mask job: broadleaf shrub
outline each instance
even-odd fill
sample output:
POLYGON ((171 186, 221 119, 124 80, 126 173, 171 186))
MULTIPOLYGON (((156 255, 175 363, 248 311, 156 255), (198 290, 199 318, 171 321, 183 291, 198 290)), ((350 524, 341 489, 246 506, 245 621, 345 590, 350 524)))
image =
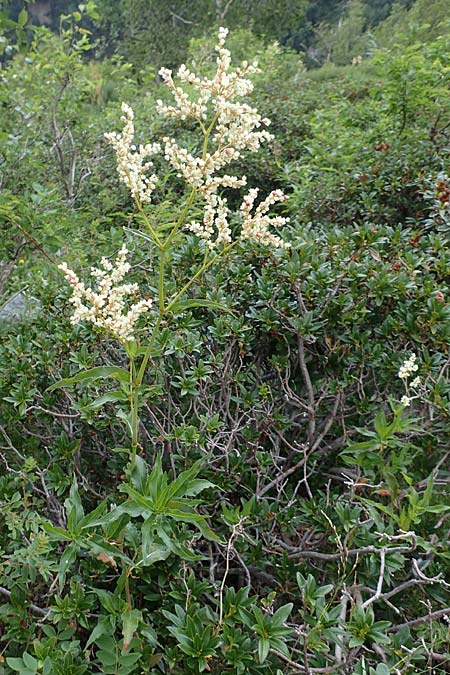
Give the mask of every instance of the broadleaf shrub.
MULTIPOLYGON (((232 166, 262 191, 283 190, 290 195, 280 214, 291 216, 281 232, 292 248, 277 250, 242 241, 189 285, 189 292, 164 319, 139 388, 138 437, 132 462, 129 361, 141 362, 146 338, 144 326, 127 353, 115 339, 84 324, 71 325, 70 293, 55 266, 65 260, 84 280, 102 255, 112 260, 125 240, 131 257, 130 283, 139 283, 143 297, 157 297, 156 250, 151 249, 144 215, 164 238, 183 206, 183 182, 154 159, 162 190, 143 214, 129 210, 127 191, 117 183, 114 161, 101 136, 116 125, 122 97, 133 105, 139 137, 144 137, 174 136, 194 153, 198 148, 193 124, 155 118, 150 111, 158 98, 168 102, 156 81, 144 97, 131 68, 117 59, 89 63, 68 33, 57 38, 40 28, 27 54, 18 54, 5 65, 0 144, 2 163, 2 308, 19 292, 36 299, 35 311, 1 318, 0 418, 1 496, 0 636, 3 672, 69 675, 85 673, 157 674, 330 672, 367 674, 446 672, 449 652, 448 439, 449 428, 448 147, 449 102, 446 39, 383 53, 352 67, 305 71, 293 54, 250 44, 268 70, 256 75, 251 103, 273 120, 274 144, 232 166), (65 164, 77 156, 72 196, 56 150, 55 117, 65 164), (417 370, 405 379, 398 374, 414 353, 417 370)), ((206 249, 193 232, 184 231, 164 263, 168 299, 188 284, 206 249)), ((191 50, 211 72, 211 40, 206 38, 191 50)), ((202 217, 201 202, 193 203, 193 218, 202 217)), ((230 209, 239 208, 240 199, 229 196, 230 209)))

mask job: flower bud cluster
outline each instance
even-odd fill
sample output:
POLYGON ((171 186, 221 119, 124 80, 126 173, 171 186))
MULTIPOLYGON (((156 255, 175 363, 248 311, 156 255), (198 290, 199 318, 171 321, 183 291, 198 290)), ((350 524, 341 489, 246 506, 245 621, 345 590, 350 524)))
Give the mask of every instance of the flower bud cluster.
POLYGON ((107 330, 123 342, 133 340, 135 325, 140 316, 148 311, 152 305, 152 300, 148 299, 141 300, 127 307, 126 296, 138 294, 138 284, 119 284, 130 269, 130 265, 126 260, 128 251, 124 245, 118 255, 114 265, 104 257, 101 262, 102 269, 91 267, 91 275, 97 282, 97 290, 86 286, 70 268, 64 263, 58 265, 73 289, 73 293, 69 301, 75 306, 71 321, 74 326, 84 320, 88 321, 99 327, 107 330))
POLYGON ((290 247, 290 243, 285 242, 277 235, 268 230, 272 226, 277 228, 285 224, 290 219, 280 216, 271 216, 267 213, 271 205, 280 202, 284 202, 287 198, 281 190, 273 190, 256 208, 253 214, 251 212, 253 209, 255 200, 258 194, 258 188, 250 190, 246 196, 240 208, 243 221, 241 236, 242 239, 250 239, 255 240, 263 244, 270 245, 276 248, 286 248, 290 247))
POLYGON ((404 361, 398 372, 398 377, 403 380, 407 380, 412 374, 418 370, 418 365, 416 362, 416 355, 413 353, 408 359, 404 361))
POLYGON ((401 397, 401 404, 407 408, 415 398, 419 396, 409 396, 409 387, 416 390, 414 393, 417 394, 417 389, 421 386, 421 380, 420 376, 416 376, 409 384, 408 382, 409 378, 418 371, 418 365, 416 362, 417 356, 413 353, 409 358, 404 361, 398 372, 398 376, 404 383, 406 391, 406 394, 401 397))
POLYGON ((117 158, 117 168, 121 181, 127 185, 134 199, 142 203, 151 202, 151 194, 155 188, 157 179, 156 175, 147 176, 145 172, 152 166, 152 161, 144 161, 146 157, 154 155, 160 152, 161 148, 159 144, 140 145, 138 149, 133 143, 134 135, 134 112, 126 103, 122 103, 122 110, 123 114, 121 118, 125 125, 121 133, 112 132, 106 133, 105 137, 115 149, 117 158))

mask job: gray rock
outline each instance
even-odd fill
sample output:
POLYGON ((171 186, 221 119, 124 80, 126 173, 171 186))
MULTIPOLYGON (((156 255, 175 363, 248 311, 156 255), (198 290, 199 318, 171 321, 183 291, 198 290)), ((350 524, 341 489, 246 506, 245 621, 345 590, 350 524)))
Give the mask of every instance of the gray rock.
POLYGON ((0 306, 0 322, 14 322, 25 321, 31 318, 39 311, 41 304, 38 299, 26 294, 27 289, 26 288, 19 291, 0 306))

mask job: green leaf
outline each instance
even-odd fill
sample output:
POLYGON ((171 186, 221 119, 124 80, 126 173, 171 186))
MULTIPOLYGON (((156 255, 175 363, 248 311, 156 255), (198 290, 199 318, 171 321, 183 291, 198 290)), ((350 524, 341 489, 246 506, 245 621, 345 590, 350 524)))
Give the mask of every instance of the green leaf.
POLYGON ((96 399, 91 403, 84 407, 87 408, 85 409, 94 411, 99 409, 107 403, 112 402, 124 402, 128 401, 128 397, 126 393, 120 390, 116 390, 114 391, 108 392, 96 399))
POLYGON ((265 627, 264 615, 261 609, 257 606, 256 605, 253 609, 253 614, 256 621, 256 624, 259 629, 260 634, 264 634, 266 626, 265 627))
MULTIPOLYGON (((84 516, 79 523, 81 531, 82 530, 93 526, 93 523, 97 523, 107 507, 107 502, 102 500, 94 510, 84 516)), ((109 511, 108 514, 112 512, 109 511)))
POLYGON ((26 666, 26 667, 32 670, 36 670, 38 667, 38 661, 32 656, 26 652, 25 651, 22 658, 26 666))
POLYGON ((143 496, 141 493, 136 490, 129 484, 123 484, 120 489, 128 494, 144 512, 155 512, 155 507, 153 502, 151 498, 143 496))
POLYGON ((238 609, 238 613, 241 619, 246 626, 251 629, 253 627, 254 623, 254 619, 250 611, 243 607, 239 607, 238 609))
POLYGON ((98 650, 96 656, 101 661, 102 665, 105 669, 103 672, 107 673, 116 674, 117 672, 117 660, 115 651, 98 650), (112 668, 112 670, 106 670, 106 668, 112 668))
POLYGON ((375 450, 379 448, 379 443, 376 441, 364 441, 360 442, 354 443, 346 447, 343 453, 348 454, 352 453, 357 454, 366 450, 375 450))
POLYGON ((122 560, 129 564, 131 563, 130 558, 124 553, 104 539, 104 537, 100 535, 95 534, 82 543, 82 547, 92 551, 96 556, 100 553, 105 553, 109 556, 122 560))
POLYGON ((217 302, 209 300, 205 298, 206 299, 196 299, 184 300, 178 301, 174 303, 170 303, 167 309, 174 313, 180 313, 188 309, 200 307, 205 307, 230 313, 233 311, 227 306, 217 302))
MULTIPOLYGON (((118 613, 118 598, 112 593, 103 589, 93 588, 92 590, 97 596, 103 608, 114 618, 118 613)), ((96 643, 100 648, 107 650, 111 648, 113 649, 114 641, 110 635, 106 634, 99 638, 97 638, 96 643)))
POLYGON ((375 671, 375 675, 390 675, 391 671, 389 667, 385 664, 378 664, 375 671))
POLYGON ((8 666, 12 669, 21 673, 23 673, 24 669, 24 663, 22 659, 21 658, 17 658, 7 657, 6 660, 8 666))
POLYGON ((274 614, 271 620, 272 625, 280 626, 285 623, 291 612, 293 607, 293 603, 288 603, 277 610, 274 614))
POLYGON ((159 518, 157 525, 157 533, 167 547, 167 550, 173 553, 183 559, 192 562, 198 561, 204 559, 204 557, 196 554, 193 552, 186 546, 177 539, 178 533, 173 531, 169 523, 162 523, 159 518))
POLYGON ((195 513, 187 513, 177 509, 173 509, 169 507, 165 512, 166 515, 178 521, 192 524, 197 528, 206 539, 219 542, 222 540, 206 525, 205 517, 195 513))
POLYGON ((430 503, 432 498, 433 492, 434 482, 434 478, 433 474, 431 474, 428 479, 427 484, 427 486, 423 494, 423 496, 421 502, 421 506, 428 506, 430 503))
POLYGON ((60 562, 58 569, 59 581, 59 586, 61 592, 63 589, 67 572, 70 567, 75 561, 79 550, 79 546, 73 542, 65 549, 61 557, 60 562))
POLYGON ((208 480, 198 479, 190 481, 189 485, 184 492, 184 496, 195 496, 204 490, 210 488, 215 487, 215 485, 208 480))
POLYGON ((119 409, 116 414, 116 417, 124 422, 124 423, 128 429, 129 432, 131 436, 133 432, 133 431, 131 419, 131 413, 126 413, 123 409, 119 409))
POLYGON ((114 378, 122 382, 129 383, 130 376, 128 371, 116 366, 100 366, 88 370, 84 370, 79 372, 73 376, 66 378, 56 382, 46 389, 47 392, 60 388, 81 382, 88 383, 100 379, 114 378))
POLYGON ((86 644, 86 648, 97 641, 101 636, 105 635, 109 635, 113 633, 114 629, 113 621, 113 617, 108 616, 106 617, 102 617, 94 628, 86 644))
POLYGON ((28 14, 26 10, 22 9, 18 17, 18 25, 20 28, 24 28, 27 23, 28 19, 28 14))
POLYGON ((270 641, 266 638, 262 637, 259 639, 258 646, 258 658, 260 663, 263 664, 266 659, 269 653, 270 649, 270 641))
POLYGON ((186 489, 190 484, 192 480, 196 477, 204 463, 203 458, 195 462, 190 468, 180 473, 176 480, 171 483, 158 500, 157 503, 158 508, 160 508, 175 497, 184 495, 186 489))
POLYGON ((171 552, 167 547, 164 547, 157 543, 153 542, 149 542, 142 546, 142 564, 145 566, 149 566, 157 562, 167 559, 171 552))
POLYGON ((69 494, 69 498, 65 500, 64 504, 67 518, 67 529, 72 535, 78 533, 78 525, 84 516, 84 511, 78 490, 76 478, 74 477, 69 494))
POLYGON ((123 637, 123 644, 122 655, 126 651, 133 637, 133 635, 137 628, 139 623, 142 619, 142 614, 139 610, 135 609, 131 609, 127 608, 122 614, 123 628, 122 627, 123 637))
POLYGON ((143 458, 138 455, 137 454, 134 465, 131 469, 130 475, 132 483, 136 489, 142 492, 144 489, 145 485, 148 475, 148 468, 147 464, 143 458))
POLYGON ((148 566, 158 561, 165 560, 170 554, 170 548, 163 546, 159 543, 154 541, 153 535, 155 524, 155 516, 151 516, 146 519, 142 526, 141 532, 142 538, 142 551, 143 565, 148 566))
POLYGON ((73 538, 69 532, 60 527, 54 526, 47 522, 43 522, 42 526, 44 530, 47 534, 51 535, 52 539, 56 537, 58 540, 71 541, 73 538))
POLYGON ((442 505, 443 504, 439 505, 430 506, 423 508, 424 509, 422 510, 428 513, 435 513, 437 514, 445 512, 450 510, 450 506, 442 505))

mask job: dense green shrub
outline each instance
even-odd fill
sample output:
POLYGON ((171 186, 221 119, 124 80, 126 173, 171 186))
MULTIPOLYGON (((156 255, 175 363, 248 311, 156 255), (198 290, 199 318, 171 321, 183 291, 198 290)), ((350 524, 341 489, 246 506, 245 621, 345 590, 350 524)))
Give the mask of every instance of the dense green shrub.
MULTIPOLYGON (((2 304, 23 288, 38 301, 35 312, 1 323, 0 430, 1 482, 0 640, 4 674, 149 673, 267 673, 316 672, 372 674, 447 672, 449 644, 448 450, 450 392, 448 380, 449 306, 448 52, 444 38, 425 46, 411 45, 406 53, 382 53, 358 66, 304 73, 300 60, 241 34, 234 38, 238 52, 244 42, 266 66, 254 95, 258 108, 273 119, 274 145, 244 165, 249 181, 267 191, 282 186, 290 195, 288 236, 293 248, 279 252, 243 243, 190 288, 192 296, 225 306, 229 312, 198 305, 171 317, 159 340, 160 354, 144 383, 148 397, 140 412, 141 452, 132 471, 127 465, 126 400, 111 396, 112 381, 77 382, 72 389, 47 390, 56 381, 99 365, 127 367, 116 342, 69 321, 68 294, 53 263, 65 259, 79 270, 118 250, 125 236, 134 261, 131 275, 150 296, 155 294, 153 273, 141 238, 132 233, 143 223, 128 208, 127 192, 118 186, 113 159, 101 136, 115 126, 122 98, 130 101, 147 127, 139 136, 178 134, 194 147, 192 128, 153 118, 153 100, 164 96, 153 82, 144 98, 127 65, 119 61, 86 62, 71 33, 59 39, 41 30, 29 54, 13 58, 4 71, 0 141, 2 181, 0 216, 4 236, 2 304), (172 490, 176 479, 192 518, 162 516, 156 533, 142 526, 149 499, 172 490), (89 171, 72 196, 55 147, 54 107, 68 165, 75 147, 78 177, 89 171), (398 375, 401 364, 414 352, 422 384, 415 389, 398 375), (129 554, 143 548, 155 563, 150 567, 137 566, 129 554), (147 502, 134 501, 140 489, 147 502)), ((198 240, 187 232, 166 265, 175 285, 187 283, 202 251, 198 240)), ((167 176, 167 199, 158 198, 151 213, 156 224, 173 220, 182 197, 180 182, 167 176)), ((208 71, 210 43, 207 39, 192 51, 208 71)))

